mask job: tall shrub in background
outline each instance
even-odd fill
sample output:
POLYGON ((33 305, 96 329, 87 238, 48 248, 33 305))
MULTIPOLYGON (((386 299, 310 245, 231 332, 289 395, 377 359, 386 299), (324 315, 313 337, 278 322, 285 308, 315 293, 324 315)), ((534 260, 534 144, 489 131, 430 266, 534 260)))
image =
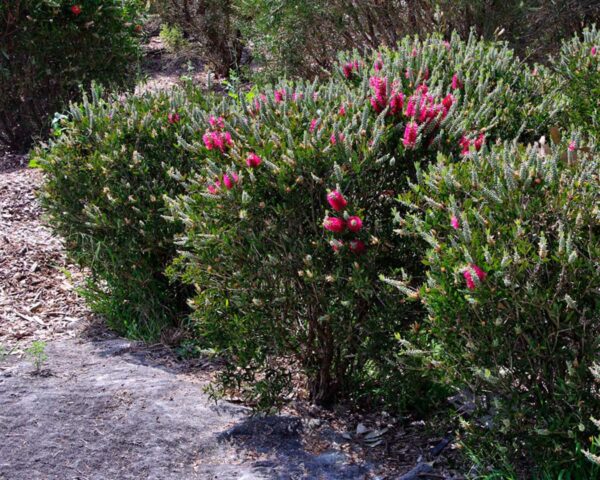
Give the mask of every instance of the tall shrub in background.
POLYGON ((186 291, 179 285, 168 282, 163 272, 175 255, 173 236, 182 230, 182 224, 166 221, 163 195, 176 195, 183 192, 183 182, 195 166, 187 153, 177 148, 178 138, 189 136, 193 117, 202 116, 202 109, 207 108, 207 101, 199 91, 177 91, 141 96, 104 96, 102 89, 95 87, 89 100, 85 95, 82 104, 69 107, 69 116, 61 120, 49 147, 40 147, 32 155, 33 164, 41 167, 47 175, 40 198, 54 228, 65 239, 68 252, 82 265, 88 268, 91 274, 85 293, 93 308, 104 315, 110 326, 122 333, 135 338, 157 338, 164 328, 175 323, 186 308, 186 291), (169 173, 175 167, 182 177, 172 178, 169 173))
POLYGON ((139 53, 138 39, 140 6, 138 0, 88 0, 84 2, 61 0, 3 0, 0 5, 0 143, 19 149, 29 147, 33 137, 47 137, 52 114, 65 107, 69 101, 80 97, 80 86, 88 87, 93 80, 118 87, 131 86, 139 53))
POLYGON ((537 129, 535 114, 524 119, 518 112, 523 108, 535 111, 539 97, 535 92, 514 90, 524 72, 505 45, 481 42, 472 37, 466 43, 454 35, 450 43, 435 35, 423 40, 405 39, 397 51, 380 50, 369 57, 343 55, 335 78, 324 84, 281 83, 263 93, 257 92, 206 123, 194 124, 198 139, 181 144, 199 158, 204 174, 191 180, 186 194, 172 200, 173 215, 187 227, 181 242, 183 252, 177 266, 184 279, 198 288, 195 304, 199 333, 230 354, 232 368, 220 376, 226 386, 243 386, 250 397, 266 405, 289 387, 289 379, 299 367, 307 377, 311 399, 324 404, 345 396, 386 395, 398 406, 403 398, 423 398, 423 382, 407 381, 411 374, 422 375, 417 366, 394 358, 398 338, 419 333, 420 312, 407 303, 400 308, 377 278, 381 272, 418 273, 418 246, 394 235, 389 218, 394 196, 413 174, 413 161, 434 159, 438 150, 467 156, 495 138, 496 134, 511 135, 537 129), (393 252, 399 249, 404 253, 394 259, 393 252))
POLYGON ((440 358, 449 378, 475 393, 480 413, 464 422, 461 438, 485 465, 514 465, 523 469, 516 477, 526 479, 546 466, 554 479, 562 469, 576 474, 578 449, 589 444, 590 417, 598 407, 597 387, 590 371, 599 354, 600 304, 598 297, 600 285, 600 165, 598 155, 591 155, 576 134, 561 149, 540 145, 528 148, 508 144, 459 162, 442 157, 417 175, 418 181, 399 200, 413 212, 397 217, 402 234, 417 235, 430 245, 423 260, 428 269, 426 282, 391 281, 413 299, 420 298, 430 314, 424 328, 441 343, 440 358))

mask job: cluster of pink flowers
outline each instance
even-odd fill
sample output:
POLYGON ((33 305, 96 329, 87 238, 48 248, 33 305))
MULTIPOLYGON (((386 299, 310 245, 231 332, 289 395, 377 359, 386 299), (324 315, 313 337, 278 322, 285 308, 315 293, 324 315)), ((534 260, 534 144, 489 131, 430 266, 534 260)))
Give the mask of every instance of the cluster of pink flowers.
POLYGON ((167 116, 167 117, 169 124, 174 124, 179 122, 180 121, 180 117, 179 113, 175 112, 170 112, 167 116))
POLYGON ((209 123, 212 128, 221 130, 225 128, 224 119, 223 117, 219 117, 217 118, 211 115, 209 118, 209 123))
POLYGON ((262 162, 262 158, 255 153, 253 152, 251 153, 250 153, 246 160, 246 163, 249 168, 257 168, 262 162))
POLYGON ((343 142, 345 138, 345 135, 342 133, 338 133, 336 137, 336 134, 332 134, 330 138, 330 142, 332 145, 336 145, 338 142, 343 142))
POLYGON ((342 67, 343 75, 344 73, 345 78, 350 79, 353 75, 355 71, 358 72, 359 70, 359 62, 356 60, 353 61, 345 63, 342 67))
POLYGON ((483 146, 485 142, 485 133, 480 133, 477 137, 473 139, 469 139, 467 136, 463 135, 460 140, 459 143, 462 149, 461 152, 462 155, 468 155, 471 150, 472 145, 476 151, 480 151, 483 146))
POLYGON ((233 144, 230 132, 223 132, 219 130, 215 130, 205 133, 203 136, 203 140, 205 145, 208 150, 212 150, 216 149, 221 151, 223 153, 229 149, 233 144))
POLYGON ((591 49, 590 54, 591 52, 591 56, 595 57, 596 56, 598 52, 598 48, 597 46, 593 46, 591 49))
MULTIPOLYGON (((347 230, 353 233, 357 233, 361 231, 363 227, 363 223, 361 218, 357 216, 349 216, 345 219, 333 216, 329 216, 324 219, 323 224, 324 228, 329 231, 340 234, 347 230)), ((332 209, 337 212, 342 212, 347 207, 348 203, 341 192, 334 190, 327 195, 327 200, 332 209)), ((366 245, 361 239, 352 239, 348 244, 349 250, 356 254, 362 254, 366 249, 366 245)), ((331 240, 332 249, 336 252, 340 251, 344 247, 344 242, 338 239, 331 240)))
POLYGON ((231 172, 223 175, 222 182, 217 178, 215 181, 207 186, 207 190, 213 195, 218 194, 220 188, 223 186, 228 190, 231 190, 239 181, 239 175, 235 172, 231 172))
POLYGON ((465 278, 466 284, 468 289, 473 290, 477 287, 474 279, 471 273, 472 270, 480 282, 483 282, 487 276, 487 273, 483 271, 480 267, 474 264, 470 264, 469 266, 463 269, 463 277, 465 278))

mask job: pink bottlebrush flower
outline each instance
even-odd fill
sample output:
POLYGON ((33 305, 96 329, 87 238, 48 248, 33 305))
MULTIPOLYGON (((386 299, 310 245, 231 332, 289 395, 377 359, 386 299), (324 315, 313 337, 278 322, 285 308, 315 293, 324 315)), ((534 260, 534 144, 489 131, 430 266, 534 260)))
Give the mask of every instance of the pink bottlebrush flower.
POLYGON ((339 133, 338 132, 337 139, 335 134, 332 134, 330 138, 330 141, 332 145, 336 145, 338 141, 343 142, 345 138, 344 134, 343 133, 339 133))
POLYGON ((476 151, 480 151, 485 142, 485 134, 481 133, 475 140, 473 143, 474 146, 476 151))
POLYGON ((571 152, 576 150, 577 146, 575 141, 571 141, 568 146, 568 150, 571 151, 571 152))
POLYGON ((347 205, 347 201, 339 191, 335 190, 330 192, 327 196, 327 200, 330 206, 336 211, 341 211, 345 209, 347 205))
POLYGON ((233 180, 228 174, 224 174, 223 179, 223 183, 227 190, 231 190, 232 189, 234 185, 234 181, 233 180))
POLYGON ((411 96, 408 101, 407 104, 405 115, 408 117, 415 117, 416 113, 416 100, 414 96, 411 96))
POLYGON ((279 89, 274 91, 274 98, 276 103, 280 103, 284 101, 286 93, 284 89, 279 89))
POLYGON ((359 67, 358 61, 353 61, 355 62, 349 62, 343 65, 342 69, 344 74, 345 78, 349 79, 352 77, 354 70, 358 71, 359 67))
POLYGON ((450 50, 451 46, 450 42, 448 41, 444 41, 443 43, 444 47, 448 50, 450 50))
POLYGON ((428 93, 428 86, 424 83, 423 83, 417 87, 415 91, 416 94, 425 95, 428 93))
POLYGON ((466 155, 470 152, 470 148, 471 142, 467 137, 463 135, 460 140, 459 143, 462 149, 461 152, 462 155, 466 155))
POLYGON ((239 177, 237 173, 235 172, 231 172, 231 178, 232 178, 234 183, 238 183, 239 181, 239 177))
POLYGON ((377 60, 374 63, 374 70, 378 72, 382 70, 383 68, 383 64, 381 56, 379 56, 377 60))
POLYGON ((179 122, 180 120, 180 115, 176 112, 170 112, 167 117, 170 124, 174 124, 179 122))
POLYGON ((403 138, 403 143, 406 148, 413 148, 415 147, 418 134, 418 126, 414 121, 407 124, 405 130, 403 138))
POLYGON ((418 52, 415 46, 411 52, 411 56, 414 57, 416 57, 418 54, 418 52))
POLYGON ((347 220, 347 226, 348 230, 355 233, 360 231, 362 229, 363 225, 362 220, 357 216, 349 216, 347 220))
POLYGON ((217 186, 213 184, 209 184, 207 187, 208 192, 214 195, 218 193, 218 191, 217 186))
POLYGON ((372 106, 376 113, 381 113, 385 107, 385 105, 381 105, 375 96, 374 96, 370 98, 370 102, 372 106))
POLYGON ((456 216, 453 215, 450 222, 451 226, 456 230, 458 230, 460 228, 460 224, 459 220, 456 216))
POLYGON ((346 114, 346 110, 344 105, 342 104, 339 109, 338 114, 341 116, 345 116, 346 114))
POLYGON ((468 289, 473 290, 476 288, 475 282, 474 282, 470 272, 467 268, 463 272, 463 277, 465 278, 467 287, 468 289))
POLYGON ((213 129, 223 129, 225 126, 223 117, 214 118, 216 117, 212 116, 212 114, 209 118, 209 123, 213 129))
POLYGON ((330 244, 334 252, 337 253, 343 248, 344 244, 342 241, 335 239, 331 241, 330 244))
POLYGON ((336 233, 342 233, 345 229, 346 226, 344 220, 336 217, 326 217, 323 222, 323 227, 327 230, 336 233))
POLYGON ((202 138, 205 145, 208 150, 213 150, 213 149, 215 146, 213 142, 213 141, 211 133, 208 132, 204 134, 202 138))
POLYGON ((454 95, 450 94, 448 94, 442 101, 442 103, 445 109, 448 110, 449 110, 454 103, 455 102, 455 98, 454 95))
POLYGON ((462 88, 464 86, 463 85, 459 78, 457 74, 455 73, 452 78, 452 82, 451 86, 452 90, 457 90, 462 88))
POLYGON ((591 49, 590 54, 591 52, 591 56, 595 57, 597 55, 598 49, 596 46, 593 46, 591 49))
POLYGON ((364 242, 360 240, 356 239, 358 240, 354 240, 350 241, 349 246, 350 251, 355 254, 359 255, 365 252, 366 248, 366 246, 364 242))
POLYGON ((257 168, 262 162, 262 158, 255 153, 253 151, 247 158, 246 162, 249 168, 257 168))
POLYGON ((427 67, 424 74, 424 79, 427 80, 430 78, 430 72, 428 67, 427 67))
POLYGON ((487 276, 487 273, 483 271, 480 267, 474 264, 470 264, 470 268, 474 271, 480 281, 484 281, 487 276))
POLYGON ((316 118, 312 120, 310 124, 309 131, 311 133, 313 133, 316 128, 318 120, 316 118))
POLYGON ((402 111, 404 104, 404 95, 400 92, 395 92, 397 93, 393 93, 390 102, 390 114, 395 115, 402 113, 402 111))

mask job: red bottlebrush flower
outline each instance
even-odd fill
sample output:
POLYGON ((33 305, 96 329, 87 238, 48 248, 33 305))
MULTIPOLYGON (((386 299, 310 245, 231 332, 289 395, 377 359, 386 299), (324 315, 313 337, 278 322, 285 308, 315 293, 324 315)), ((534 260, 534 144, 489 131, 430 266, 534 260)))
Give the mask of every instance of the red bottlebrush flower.
POLYGON ((345 229, 346 226, 344 220, 336 217, 326 217, 323 222, 323 227, 327 230, 336 233, 342 233, 345 229))
POLYGON ((403 138, 403 143, 406 148, 413 148, 415 147, 418 134, 418 128, 416 122, 409 122, 406 126, 403 138))
POLYGON ((591 52, 591 56, 595 57, 597 55, 598 49, 596 46, 593 46, 591 49, 590 54, 591 52))
POLYGON ((461 152, 462 155, 467 155, 470 151, 470 149, 471 141, 463 135, 460 140, 459 143, 462 149, 461 152))
POLYGON ((235 183, 231 177, 227 174, 226 173, 223 177, 223 183, 227 190, 231 190, 234 186, 235 183))
POLYGON ((381 113, 385 107, 385 105, 382 105, 380 104, 375 96, 373 96, 372 98, 371 96, 370 102, 372 106, 376 113, 381 113))
POLYGON ((312 133, 315 131, 317 124, 317 120, 316 118, 311 121, 309 129, 309 132, 312 133))
POLYGON ((180 115, 176 112, 172 112, 168 114, 168 121, 170 124, 174 124, 179 122, 180 120, 180 115))
POLYGON ((464 86, 463 85, 459 78, 457 74, 455 73, 452 78, 452 82, 451 86, 452 90, 457 90, 462 88, 464 86))
POLYGON ((331 241, 330 244, 334 252, 338 252, 343 248, 344 244, 342 241, 335 239, 331 241))
POLYGON ((475 147, 476 151, 480 151, 482 147, 485 142, 485 134, 482 133, 477 137, 473 143, 474 147, 475 147))
POLYGON ((450 222, 451 226, 456 230, 458 230, 460 228, 460 224, 459 220, 456 216, 453 215, 450 222))
POLYGON ((474 264, 470 264, 470 268, 474 271, 480 281, 484 281, 487 276, 487 273, 483 271, 480 267, 474 264))
POLYGON ((82 9, 80 5, 76 4, 72 6, 71 5, 70 11, 76 16, 80 15, 82 13, 82 9))
POLYGON ((468 289, 473 290, 476 288, 475 282, 474 282, 470 272, 467 268, 463 272, 463 277, 465 278, 467 287, 468 289))
POLYGON ((342 104, 339 109, 338 114, 341 116, 345 116, 346 114, 345 106, 342 104))
POLYGON ((445 109, 448 110, 449 110, 455 101, 455 99, 454 95, 450 94, 449 94, 443 99, 442 103, 445 109))
POLYGON ((365 252, 366 248, 366 246, 364 242, 360 240, 351 240, 349 244, 349 248, 352 253, 359 255, 365 252))
POLYGON ((359 67, 358 61, 353 61, 355 62, 349 62, 343 65, 342 68, 345 78, 349 79, 352 77, 354 70, 358 71, 359 67))
POLYGON ((392 115, 396 115, 401 113, 404 105, 404 96, 402 93, 398 92, 397 93, 393 93, 390 102, 390 112, 392 115))
POLYGON ((246 162, 249 168, 257 168, 262 162, 262 160, 256 153, 252 152, 247 158, 246 162))
POLYGON ((339 191, 335 190, 330 192, 327 196, 327 200, 332 209, 336 211, 341 211, 345 209, 347 205, 347 201, 339 191))
POLYGON ((415 93, 417 94, 424 95, 428 93, 428 86, 424 83, 423 83, 416 88, 415 93))
POLYGON ((350 216, 347 220, 347 227, 350 231, 355 233, 360 231, 362 229, 363 225, 362 220, 357 216, 350 216))

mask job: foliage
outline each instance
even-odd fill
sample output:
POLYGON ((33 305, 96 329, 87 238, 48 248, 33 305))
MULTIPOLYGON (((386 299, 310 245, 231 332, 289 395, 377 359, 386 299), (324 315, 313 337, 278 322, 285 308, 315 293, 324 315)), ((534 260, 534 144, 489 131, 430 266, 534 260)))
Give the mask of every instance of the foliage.
POLYGON ((194 40, 202 59, 207 61, 212 69, 220 76, 226 76, 230 71, 240 67, 242 52, 242 44, 239 32, 234 23, 233 1, 227 0, 149 0, 152 6, 168 24, 178 27, 192 39, 194 40))
POLYGON ((563 42, 559 55, 552 59, 551 67, 556 80, 556 87, 564 103, 564 121, 581 128, 587 128, 591 134, 600 137, 600 105, 598 101, 600 97, 600 30, 594 26, 584 29, 581 37, 575 36, 569 40, 563 42))
POLYGON ((185 308, 186 293, 176 284, 170 284, 162 273, 175 254, 172 238, 182 227, 164 219, 163 194, 176 195, 183 191, 183 182, 194 166, 188 155, 176 146, 178 138, 188 136, 192 117, 202 115, 207 102, 199 91, 175 91, 157 94, 109 96, 105 98, 102 88, 94 86, 91 99, 84 95, 83 102, 70 108, 69 115, 56 124, 55 135, 48 148, 37 148, 31 162, 42 167, 46 174, 41 200, 53 226, 65 239, 69 253, 92 273, 86 293, 94 308, 105 315, 110 325, 119 331, 133 337, 156 338, 163 326, 172 322, 185 308), (174 180, 168 173, 171 168, 177 168, 183 177, 174 180))
POLYGON ((140 28, 138 23, 140 10, 138 0, 88 0, 79 4, 75 1, 59 0, 4 0, 0 5, 0 142, 16 148, 25 148, 31 144, 32 137, 46 137, 51 117, 54 112, 63 108, 69 101, 80 98, 80 86, 88 87, 93 80, 120 87, 130 85, 139 53, 138 40, 140 28))
POLYGON ((35 368, 35 372, 39 374, 43 365, 47 361, 48 357, 46 353, 46 343, 42 341, 34 341, 31 345, 26 351, 26 353, 31 359, 33 363, 35 368))
POLYGON ((424 259, 428 278, 417 292, 408 282, 392 282, 421 301, 429 311, 426 330, 441 343, 441 357, 449 378, 470 389, 478 398, 487 422, 480 416, 464 421, 462 439, 489 465, 505 462, 522 465, 546 466, 556 472, 571 465, 590 433, 589 417, 599 405, 590 369, 597 357, 600 307, 597 294, 600 283, 600 192, 599 161, 575 134, 568 144, 551 150, 545 143, 526 148, 507 144, 455 163, 442 156, 418 175, 418 182, 399 199, 414 213, 396 216, 403 234, 416 234, 430 245, 424 259))
POLYGON ((177 25, 173 26, 169 26, 168 24, 162 24, 160 31, 160 37, 166 46, 171 52, 175 52, 185 46, 187 42, 186 41, 181 30, 177 25))
POLYGON ((184 251, 175 269, 198 290, 194 305, 200 334, 230 355, 232 369, 222 376, 225 385, 243 386, 251 399, 265 406, 284 394, 298 368, 307 376, 309 394, 315 402, 328 403, 338 398, 376 395, 393 399, 397 407, 423 397, 429 383, 406 380, 412 375, 427 377, 425 364, 406 343, 412 335, 419 335, 419 308, 410 304, 397 305, 389 289, 378 281, 378 274, 404 271, 417 274, 419 244, 394 236, 389 218, 394 196, 413 173, 413 161, 434 159, 436 150, 459 154, 479 149, 497 133, 511 135, 535 128, 535 115, 522 129, 519 108, 536 106, 537 96, 514 91, 522 71, 507 47, 471 39, 464 43, 455 35, 448 44, 435 35, 423 40, 405 39, 397 51, 380 50, 370 57, 342 56, 338 76, 325 83, 282 83, 264 92, 255 91, 207 121, 193 125, 197 139, 180 144, 201 159, 202 175, 190 180, 187 193, 172 202, 173 215, 187 226, 181 244, 184 251), (394 355, 399 344, 405 346, 402 357, 394 355), (344 197, 333 201, 328 194, 344 197))

